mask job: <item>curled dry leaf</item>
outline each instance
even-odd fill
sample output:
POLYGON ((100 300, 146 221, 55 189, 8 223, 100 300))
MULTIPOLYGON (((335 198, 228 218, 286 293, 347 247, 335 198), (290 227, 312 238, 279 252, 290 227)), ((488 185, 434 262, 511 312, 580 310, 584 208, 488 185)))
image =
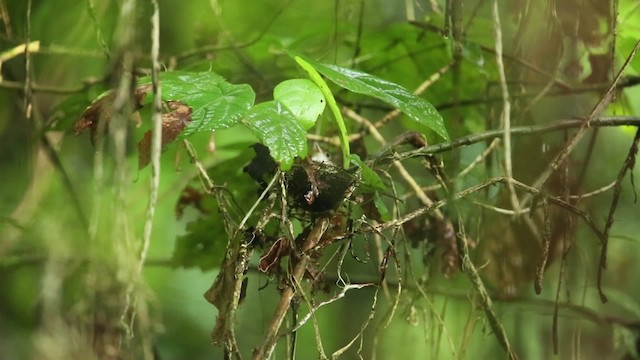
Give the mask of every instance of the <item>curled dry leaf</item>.
POLYGON ((259 270, 265 273, 278 273, 280 269, 280 262, 281 258, 290 254, 291 250, 291 245, 289 239, 285 237, 279 237, 272 245, 260 259, 259 270))
MULTIPOLYGON (((192 109, 184 103, 177 101, 169 101, 168 105, 171 111, 162 115, 162 150, 164 150, 167 145, 176 140, 180 134, 191 121, 191 117, 192 109)), ((152 132, 150 130, 145 133, 142 139, 138 143, 139 161, 139 169, 141 169, 148 165, 150 161, 152 132)))
MULTIPOLYGON (((116 96, 115 92, 109 91, 100 96, 88 107, 84 111, 74 125, 74 131, 76 136, 88 129, 91 131, 91 137, 92 143, 95 143, 98 132, 100 121, 104 121, 103 129, 102 133, 108 133, 109 123, 113 115, 113 106, 116 96)), ((138 86, 132 95, 133 112, 142 108, 145 97, 151 90, 151 84, 138 86)))

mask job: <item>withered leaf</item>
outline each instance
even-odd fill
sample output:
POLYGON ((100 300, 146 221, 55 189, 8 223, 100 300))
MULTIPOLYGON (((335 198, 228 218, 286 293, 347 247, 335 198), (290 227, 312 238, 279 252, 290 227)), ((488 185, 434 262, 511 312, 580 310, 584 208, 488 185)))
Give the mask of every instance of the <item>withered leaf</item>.
MULTIPOLYGON (((166 146, 174 141, 191 121, 191 117, 192 109, 184 103, 177 101, 169 101, 168 106, 172 111, 162 114, 162 150, 164 150, 166 146)), ((142 139, 138 143, 139 161, 139 169, 142 169, 150 163, 152 131, 151 130, 145 133, 142 139)))
POLYGON ((233 352, 236 342, 234 325, 237 309, 240 302, 246 289, 245 274, 248 268, 252 251, 246 242, 230 241, 227 248, 226 255, 219 272, 213 284, 204 294, 205 299, 212 304, 218 309, 218 313, 215 326, 211 334, 211 338, 214 345, 224 344, 227 351, 233 352))
POLYGON ((280 261, 282 257, 289 255, 291 251, 291 247, 289 239, 282 237, 277 239, 261 258, 258 266, 259 270, 265 273, 277 273, 280 267, 280 261))
MULTIPOLYGON (((88 129, 91 131, 91 138, 93 144, 95 142, 98 132, 100 121, 104 121, 103 129, 103 133, 108 133, 109 123, 112 117, 113 104, 116 96, 114 91, 108 91, 100 96, 88 107, 84 111, 74 125, 74 131, 76 136, 88 129)), ((152 84, 142 85, 137 87, 132 95, 133 112, 142 108, 145 97, 152 88, 152 84)))

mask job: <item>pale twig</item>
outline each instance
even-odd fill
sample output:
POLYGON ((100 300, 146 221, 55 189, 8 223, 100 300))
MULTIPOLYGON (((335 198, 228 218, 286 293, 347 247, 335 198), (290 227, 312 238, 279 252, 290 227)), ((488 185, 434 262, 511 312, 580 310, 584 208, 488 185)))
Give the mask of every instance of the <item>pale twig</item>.
POLYGON ((247 212, 244 217, 239 224, 231 238, 235 238, 237 234, 244 226, 248 220, 251 215, 259 205, 269 192, 273 186, 275 182, 280 176, 280 172, 276 172, 272 179, 268 185, 263 191, 259 197, 252 206, 247 212))
MULTIPOLYGON (((400 161, 393 161, 393 164, 399 172, 401 176, 413 191, 421 202, 425 205, 431 205, 433 202, 424 192, 420 186, 409 172, 405 168, 400 161)), ((387 142, 374 125, 367 119, 348 108, 343 108, 343 113, 348 117, 365 126, 373 137, 377 141, 383 146, 387 144, 387 142)), ((437 211, 433 212, 439 221, 444 218, 441 212, 437 211)))
POLYGON ((529 208, 524 208, 520 209, 517 213, 515 210, 501 208, 480 202, 472 200, 471 202, 474 204, 495 212, 501 214, 513 216, 515 216, 527 213, 532 209, 529 208))
POLYGON ((330 137, 309 133, 306 135, 307 139, 308 139, 313 141, 325 143, 333 146, 338 147, 340 146, 340 141, 338 137, 330 137))
POLYGON ((309 304, 310 308, 308 313, 301 319, 298 322, 292 330, 293 333, 298 330, 313 316, 315 316, 315 314, 321 307, 325 306, 345 297, 347 292, 354 289, 362 289, 366 287, 374 286, 376 284, 370 283, 366 283, 362 284, 348 284, 342 287, 340 292, 329 299, 321 302, 314 306, 309 304))
MULTIPOLYGON (((640 41, 638 41, 620 69, 616 77, 605 94, 591 112, 586 120, 581 125, 578 130, 568 142, 563 149, 535 182, 533 188, 542 188, 549 178, 552 173, 558 169, 560 165, 569 155, 573 150, 584 135, 589 127, 596 125, 595 121, 605 109, 613 98, 615 89, 622 76, 622 75, 640 47, 640 41)), ((527 204, 531 199, 531 195, 527 194, 522 198, 522 203, 527 204)))
MULTIPOLYGON (((108 122, 109 133, 112 142, 115 166, 114 176, 115 180, 115 201, 113 210, 115 221, 110 238, 118 240, 111 242, 118 256, 117 260, 128 276, 125 297, 125 302, 120 319, 120 323, 124 330, 127 337, 132 339, 136 308, 132 306, 133 283, 140 278, 134 277, 137 266, 137 255, 134 250, 129 220, 126 209, 127 197, 126 190, 128 183, 127 178, 128 170, 127 157, 128 119, 132 111, 131 95, 133 90, 133 73, 135 69, 134 36, 131 30, 134 23, 135 0, 127 0, 122 3, 119 15, 117 32, 114 36, 117 51, 121 54, 117 66, 118 82, 114 92, 115 96, 112 106, 112 115, 108 122)), ((98 137, 105 137, 107 126, 107 118, 101 118, 98 127, 98 137)), ((104 151, 104 142, 101 147, 104 151)), ((98 223, 102 220, 98 219, 98 223)))
POLYGON ((494 0, 492 10, 494 30, 495 39, 496 61, 502 94, 503 106, 501 116, 501 124, 504 131, 504 164, 506 176, 509 179, 508 186, 512 208, 518 213, 521 206, 520 205, 513 185, 510 180, 513 179, 512 158, 511 135, 511 119, 510 115, 511 109, 511 105, 502 56, 502 35, 500 19, 498 7, 498 1, 494 0))
MULTIPOLYGON (((321 334, 320 329, 315 313, 319 307, 323 305, 322 303, 316 307, 313 307, 299 281, 299 279, 293 278, 291 280, 296 287, 298 292, 302 298, 309 308, 309 313, 304 317, 304 321, 294 324, 294 328, 289 332, 294 335, 298 329, 311 317, 313 317, 313 325, 316 338, 316 345, 321 359, 327 359, 322 342, 321 334)), ((295 355, 295 351, 291 354, 295 355)))
MULTIPOLYGON (((439 200, 428 206, 422 207, 395 219, 375 225, 370 229, 361 229, 362 233, 374 231, 380 231, 391 228, 396 228, 407 222, 425 214, 430 213, 445 206, 450 202, 459 200, 488 187, 498 183, 506 183, 507 177, 496 177, 481 183, 470 187, 453 195, 448 199, 439 200)), ((603 234, 598 228, 588 214, 563 200, 557 197, 547 196, 548 200, 552 203, 569 211, 580 217, 584 221, 603 244, 606 242, 603 234)), ((528 185, 522 183, 514 179, 513 182, 515 186, 534 195, 540 195, 541 191, 528 185)), ((343 236, 350 236, 348 234, 343 236)), ((340 236, 335 239, 338 240, 340 236)))
POLYGON ((38 52, 40 49, 40 40, 35 40, 37 41, 32 41, 28 43, 24 43, 16 46, 10 49, 4 51, 0 53, 0 82, 4 81, 3 80, 1 71, 3 63, 15 57, 29 53, 38 52))
MULTIPOLYGON (((277 306, 271 321, 263 337, 260 346, 253 352, 253 360, 269 359, 274 351, 278 336, 278 332, 289 308, 295 294, 295 290, 293 285, 289 285, 284 288, 282 292, 279 304, 277 306)), ((317 220, 315 225, 311 230, 300 250, 300 258, 292 270, 291 275, 295 281, 299 281, 303 276, 307 268, 309 261, 309 256, 308 252, 316 246, 328 228, 330 222, 328 218, 324 217, 317 220)))
POLYGON ((569 199, 574 199, 579 200, 597 195, 605 192, 612 188, 616 185, 616 181, 613 181, 613 182, 609 184, 591 192, 583 194, 575 195, 571 195, 570 194, 569 199))
MULTIPOLYGON (((144 225, 141 249, 139 255, 137 270, 137 275, 141 276, 148 253, 151 241, 151 237, 158 198, 161 172, 161 164, 160 157, 162 145, 162 102, 161 87, 159 79, 160 63, 159 64, 160 32, 159 27, 160 21, 159 8, 157 0, 151 0, 153 11, 151 17, 151 53, 150 55, 152 63, 152 91, 154 97, 151 116, 152 124, 151 150, 150 154, 151 172, 149 187, 149 198, 144 225)), ((127 302, 123 316, 126 314, 131 302, 136 302, 132 297, 136 281, 130 281, 127 290, 126 298, 127 302)), ((152 351, 149 345, 149 337, 147 333, 143 333, 143 343, 144 355, 147 360, 153 358, 152 351)), ((142 303, 131 315, 130 322, 133 323, 137 311, 142 309, 142 314, 146 314, 146 304, 142 303)), ((145 315, 142 320, 146 328, 148 324, 148 320, 145 315)))
POLYGON ((158 198, 158 194, 160 182, 161 166, 160 156, 162 145, 162 98, 161 85, 159 79, 160 64, 159 59, 160 35, 159 24, 160 18, 157 0, 151 0, 153 11, 151 18, 152 29, 151 44, 152 75, 152 90, 153 94, 152 121, 151 154, 150 152, 151 172, 149 196, 149 201, 144 225, 143 242, 137 272, 141 274, 150 244, 154 217, 158 198))
POLYGON ((32 46, 31 37, 31 22, 32 0, 27 0, 26 21, 26 44, 23 48, 24 52, 25 62, 24 68, 25 72, 25 82, 23 90, 25 100, 24 105, 25 118, 30 121, 32 117, 33 96, 32 87, 32 59, 31 48, 39 48, 39 42, 36 42, 37 46, 32 46))
POLYGON ((496 137, 487 148, 479 155, 464 169, 453 178, 455 179, 462 178, 468 174, 473 168, 482 162, 497 148, 500 143, 501 139, 496 137))
MULTIPOLYGON (((507 354, 509 359, 518 359, 510 344, 505 330, 498 318, 496 314, 491 296, 486 289, 480 276, 475 266, 471 260, 468 248, 468 243, 464 229, 462 218, 460 216, 459 221, 460 234, 456 238, 458 247, 461 251, 462 264, 461 265, 462 269, 467 275, 481 299, 482 306, 490 326, 497 339, 507 354)), ((505 180, 509 183, 509 179, 505 180)))
MULTIPOLYGON (((606 240, 601 251, 600 267, 598 273, 598 288, 602 302, 607 302, 607 297, 603 294, 601 285, 602 273, 602 269, 606 268, 606 256, 609 234, 609 233, 614 221, 613 217, 616 211, 622 189, 622 181, 628 172, 633 170, 636 160, 636 156, 638 152, 638 144, 640 141, 640 127, 636 129, 636 133, 627 155, 619 172, 615 182, 613 195, 603 233, 606 240)), ((633 184, 633 173, 631 173, 632 186, 633 184)))
POLYGON ((374 317, 377 303, 379 288, 376 288, 376 291, 374 292, 373 299, 370 310, 369 315, 365 321, 361 326, 360 331, 354 337, 354 338, 341 348, 335 351, 332 355, 332 359, 336 360, 348 350, 358 339, 362 339, 365 330, 371 321, 374 317))
MULTIPOLYGON (((381 153, 376 156, 376 162, 380 163, 391 160, 402 160, 410 158, 440 153, 476 143, 502 137, 505 132, 501 129, 497 129, 469 135, 450 141, 424 147, 419 149, 411 150, 401 153, 389 155, 390 148, 384 149, 381 153)), ((584 125, 585 120, 574 118, 570 119, 561 120, 542 125, 514 127, 510 131, 512 136, 519 136, 548 133, 554 131, 575 128, 579 128, 584 125)), ((591 126, 606 127, 629 126, 640 126, 640 117, 631 116, 627 117, 623 116, 619 117, 603 117, 591 120, 591 126)))

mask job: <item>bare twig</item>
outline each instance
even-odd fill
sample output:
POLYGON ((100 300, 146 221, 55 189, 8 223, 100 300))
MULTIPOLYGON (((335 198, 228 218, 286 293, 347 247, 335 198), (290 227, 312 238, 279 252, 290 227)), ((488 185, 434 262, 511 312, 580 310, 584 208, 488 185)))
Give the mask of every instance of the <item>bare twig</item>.
MULTIPOLYGON (((431 205, 433 202, 424 192, 421 187, 403 165, 400 161, 393 161, 393 164, 399 172, 401 176, 414 192, 423 205, 431 205)), ((367 128, 369 133, 373 136, 375 140, 383 146, 387 145, 386 141, 373 124, 367 119, 358 114, 352 110, 347 108, 343 108, 343 113, 350 118, 367 128)), ((437 211, 435 213, 437 218, 441 220, 443 216, 441 212, 437 211)))
POLYGON ((607 185, 595 190, 584 194, 575 195, 571 195, 570 194, 569 199, 575 200, 579 200, 597 195, 605 192, 614 187, 617 181, 613 181, 613 182, 607 185))
POLYGON ((534 289, 537 295, 541 293, 543 277, 549 256, 549 252, 551 240, 551 229, 548 202, 547 198, 543 197, 542 201, 544 222, 544 229, 543 231, 544 235, 543 240, 542 255, 536 271, 536 275, 534 283, 534 289))
MULTIPOLYGON (((38 52, 40 49, 40 40, 31 41, 31 42, 18 45, 10 49, 4 51, 0 53, 0 70, 1 72, 3 63, 13 58, 21 55, 25 55, 28 53, 38 52)), ((0 71, 0 83, 3 81, 2 74, 0 71)), ((21 87, 24 88, 24 85, 21 87)))
MULTIPOLYGON (((439 153, 455 149, 460 147, 501 137, 505 132, 501 129, 496 130, 491 130, 462 137, 455 140, 397 154, 389 155, 391 149, 387 148, 377 155, 377 163, 392 160, 402 160, 415 157, 421 157, 426 155, 439 153)), ((554 131, 575 128, 579 128, 584 125, 585 119, 566 119, 542 125, 531 126, 513 127, 510 132, 512 136, 518 136, 547 133, 554 131)), ((640 126, 640 117, 603 117, 590 120, 591 127, 599 127, 634 126, 640 126)))
MULTIPOLYGON (((615 89, 622 76, 622 75, 640 47, 640 41, 638 41, 622 66, 613 82, 606 93, 595 106, 588 117, 579 128, 577 132, 573 136, 567 143, 563 150, 558 154, 554 160, 545 170, 542 174, 536 181, 532 187, 541 188, 547 181, 552 173, 558 169, 560 165, 569 155, 584 135, 586 131, 589 127, 594 126, 594 120, 598 118, 613 99, 615 89)), ((529 196, 525 196, 522 201, 525 205, 532 198, 529 196)))
POLYGON ((459 173, 455 175, 454 179, 462 178, 472 171, 474 167, 481 163, 499 146, 500 142, 500 138, 495 138, 485 150, 479 155, 464 169, 459 173))
MULTIPOLYGON (((302 298, 309 308, 309 312, 305 318, 305 323, 311 316, 313 319, 313 325, 315 333, 316 339, 316 346, 318 350, 320 358, 324 360, 329 358, 326 355, 322 341, 320 328, 315 315, 315 311, 322 305, 314 308, 304 291, 301 284, 297 279, 293 278, 292 280, 300 296, 302 298)), ((297 331, 304 323, 299 322, 292 325, 295 327, 289 333, 295 336, 297 331)), ((291 351, 292 354, 291 358, 295 360, 295 351, 291 351)), ((343 294, 340 298, 344 296, 344 292, 343 294)), ((292 311, 296 311, 293 308, 292 311)))
POLYGON ((513 179, 512 160, 511 135, 511 105, 502 56, 502 34, 497 0, 494 0, 492 10, 494 28, 496 57, 496 61, 500 82, 502 95, 503 105, 501 116, 501 125, 504 131, 504 164, 506 176, 509 180, 508 185, 511 203, 514 211, 518 213, 521 207, 519 203, 515 189, 511 181, 513 179))
MULTIPOLYGON (((253 360, 264 359, 269 359, 274 351, 278 336, 278 332, 283 322, 292 300, 295 295, 294 285, 289 285, 282 291, 281 298, 266 332, 262 338, 262 342, 258 348, 253 352, 253 360)), ((317 220, 315 224, 300 250, 300 258, 292 270, 291 275, 295 281, 300 281, 305 273, 309 260, 309 250, 313 249, 320 240, 328 228, 329 224, 329 219, 324 217, 317 220)))
MULTIPOLYGON (((361 232, 365 232, 380 231, 386 229, 398 227, 405 223, 425 214, 432 213, 435 209, 439 209, 451 202, 459 200, 497 183, 506 183, 507 177, 496 177, 481 183, 470 187, 453 195, 448 199, 439 200, 428 206, 422 207, 390 221, 372 226, 371 229, 361 229, 361 232)), ((603 244, 606 242, 604 235, 598 228, 588 214, 563 200, 557 197, 547 196, 548 200, 552 203, 569 211, 580 217, 584 221, 603 244)), ((515 186, 533 195, 539 195, 541 191, 528 185, 522 183, 516 180, 512 180, 515 186)), ((352 235, 347 233, 344 237, 352 235)))
MULTIPOLYGON (((638 127, 632 144, 616 179, 615 183, 613 196, 603 233, 605 240, 601 253, 600 265, 598 273, 598 288, 600 292, 601 301, 606 302, 606 297, 602 292, 601 282, 602 280, 602 270, 606 268, 606 257, 609 233, 614 221, 614 215, 616 211, 621 191, 622 191, 622 181, 628 172, 632 171, 635 165, 636 157, 638 150, 638 144, 640 141, 640 127, 638 127)), ((633 182, 633 173, 631 173, 632 184, 633 182)))
POLYGON ((151 172, 149 196, 149 201, 145 220, 143 238, 143 243, 138 266, 138 273, 141 273, 149 248, 151 237, 160 181, 160 175, 161 165, 160 156, 162 144, 162 96, 159 78, 160 65, 159 60, 159 49, 160 45, 159 36, 159 10, 157 0, 150 0, 154 10, 151 18, 152 30, 151 42, 152 78, 152 90, 154 98, 152 110, 152 124, 151 155, 151 172))
MULTIPOLYGON (((471 260, 468 248, 468 242, 462 224, 465 222, 459 217, 460 234, 456 237, 458 247, 461 251, 462 264, 462 268, 469 278, 480 298, 482 306, 490 326, 498 341, 506 352, 509 359, 518 359, 518 357, 512 349, 505 330, 498 318, 495 312, 492 299, 485 287, 483 282, 475 266, 471 260)), ((509 179, 505 179, 509 183, 509 179)))
MULTIPOLYGON (((551 174, 556 171, 569 155, 585 134, 587 129, 592 126, 592 122, 602 113, 613 99, 614 95, 614 91, 624 72, 640 47, 640 41, 638 41, 622 66, 613 82, 608 90, 591 112, 589 116, 576 133, 567 143, 563 149, 535 182, 533 187, 541 189, 549 179, 551 174)), ((598 287, 600 298, 603 303, 608 300, 601 287, 602 271, 606 266, 607 239, 605 235, 601 252, 600 263, 600 268, 598 272, 598 287)), ((523 199, 522 203, 526 203, 531 199, 531 195, 527 194, 523 199)))

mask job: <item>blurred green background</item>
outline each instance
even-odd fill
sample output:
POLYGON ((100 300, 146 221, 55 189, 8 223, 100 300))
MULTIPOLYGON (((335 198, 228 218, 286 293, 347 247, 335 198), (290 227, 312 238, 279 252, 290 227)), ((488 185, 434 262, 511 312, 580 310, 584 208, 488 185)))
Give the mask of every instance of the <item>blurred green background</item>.
MULTIPOLYGON (((129 128, 124 180, 109 143, 105 152, 103 184, 95 184, 95 153, 88 134, 74 136, 73 123, 94 98, 118 82, 116 70, 122 50, 133 54, 142 74, 150 69, 151 3, 147 1, 1 0, 0 51, 3 57, 0 90, 0 357, 4 359, 93 359, 96 336, 115 336, 113 343, 129 350, 112 358, 142 358, 141 343, 151 344, 157 359, 223 359, 222 349, 209 344, 217 310, 202 297, 215 278, 217 270, 183 266, 172 259, 176 241, 198 215, 191 209, 177 219, 175 207, 182 190, 197 173, 180 146, 171 146, 162 156, 161 186, 148 260, 141 278, 132 275, 148 203, 150 169, 137 170, 136 143, 150 126, 148 111, 141 111, 142 126, 129 128), (133 337, 109 335, 109 328, 127 329, 119 320, 131 285, 137 311, 133 337), (90 242, 86 230, 87 223, 96 224, 97 237, 90 242), (118 48, 123 32, 134 36, 132 44, 118 48), (28 56, 18 46, 38 40, 28 56), (135 6, 130 22, 123 14, 132 2, 135 6)), ((337 0, 333 2, 287 1, 160 1, 160 58, 165 69, 212 70, 234 83, 250 83, 260 101, 270 99, 275 84, 301 74, 283 50, 294 50, 324 62, 363 70, 412 90, 444 66, 461 59, 422 95, 440 110, 452 138, 499 127, 500 87, 494 52, 496 41, 491 1, 460 1, 462 11, 449 26, 463 28, 460 51, 455 49, 455 36, 432 30, 447 28, 446 1, 337 0)), ((469 234, 480 243, 471 253, 494 298, 495 309, 520 359, 569 359, 636 358, 640 325, 640 287, 635 276, 640 273, 640 214, 635 192, 640 189, 626 178, 611 233, 608 264, 602 281, 610 302, 601 305, 595 283, 600 247, 597 239, 578 217, 571 217, 572 247, 562 268, 557 253, 547 270, 542 295, 536 296, 532 284, 536 254, 517 231, 502 230, 506 220, 484 215, 482 208, 468 200, 457 205, 469 234), (556 293, 561 280, 557 323, 558 355, 554 355, 552 340, 556 293), (520 260, 520 267, 495 270, 500 257, 520 260)), ((589 113, 630 53, 640 35, 639 6, 632 0, 541 2, 523 0, 499 3, 507 79, 513 100, 512 119, 515 125, 539 124, 589 113)), ((390 295, 378 293, 375 316, 361 337, 341 358, 472 359, 507 357, 493 335, 468 278, 458 272, 448 279, 440 272, 444 260, 432 255, 426 242, 412 248, 407 240, 400 247, 401 277, 390 266, 390 295), (403 290, 394 308, 396 286, 400 277, 403 290)), ((357 336, 370 313, 374 297, 373 287, 347 292, 346 297, 323 308, 316 315, 321 346, 310 320, 297 334, 297 358, 319 358, 318 345, 329 356, 357 336)), ((571 193, 590 192, 614 182, 628 152, 636 128, 602 128, 589 150, 589 140, 583 140, 570 161, 575 178, 584 171, 583 181, 571 193)), ((236 331, 242 354, 248 358, 259 342, 279 297, 276 285, 267 275, 251 270, 246 298, 238 313, 236 331)), ((256 139, 246 129, 234 128, 190 137, 204 165, 215 165, 237 155, 256 139)), ((515 140, 515 177, 529 184, 566 136, 560 133, 515 140)), ((377 282, 378 255, 363 244, 372 239, 357 239, 355 253, 372 253, 367 264, 348 257, 342 269, 353 283, 377 282)), ((640 113, 638 87, 622 87, 604 114, 632 116, 640 113)), ((375 120, 389 110, 382 104, 333 88, 338 101, 375 120)), ((450 176, 469 165, 488 145, 482 142, 442 155, 450 176)), ((611 189, 578 204, 601 229, 604 225, 613 194, 611 189)), ((455 182, 458 191, 500 174, 501 155, 494 157, 492 166, 480 166, 455 182)), ((412 127, 402 119, 382 131, 389 139, 412 127)), ((630 78, 640 75, 640 60, 634 59, 623 75, 630 78)), ((500 204, 500 194, 491 189, 480 202, 500 204)), ((368 153, 375 154, 380 146, 367 138, 368 153)), ((287 358, 284 339, 278 347, 277 358, 287 358)), ((333 286, 327 294, 316 294, 319 301, 340 290, 333 286)), ((335 282, 335 259, 326 276, 335 282)), ((429 143, 441 141, 434 134, 426 133, 429 143)), ((418 178, 433 183, 426 171, 418 178)), ((323 132, 333 130, 327 121, 323 132)), ((407 186, 398 184, 400 195, 407 186)), ((212 239, 222 245, 226 239, 212 239)))

